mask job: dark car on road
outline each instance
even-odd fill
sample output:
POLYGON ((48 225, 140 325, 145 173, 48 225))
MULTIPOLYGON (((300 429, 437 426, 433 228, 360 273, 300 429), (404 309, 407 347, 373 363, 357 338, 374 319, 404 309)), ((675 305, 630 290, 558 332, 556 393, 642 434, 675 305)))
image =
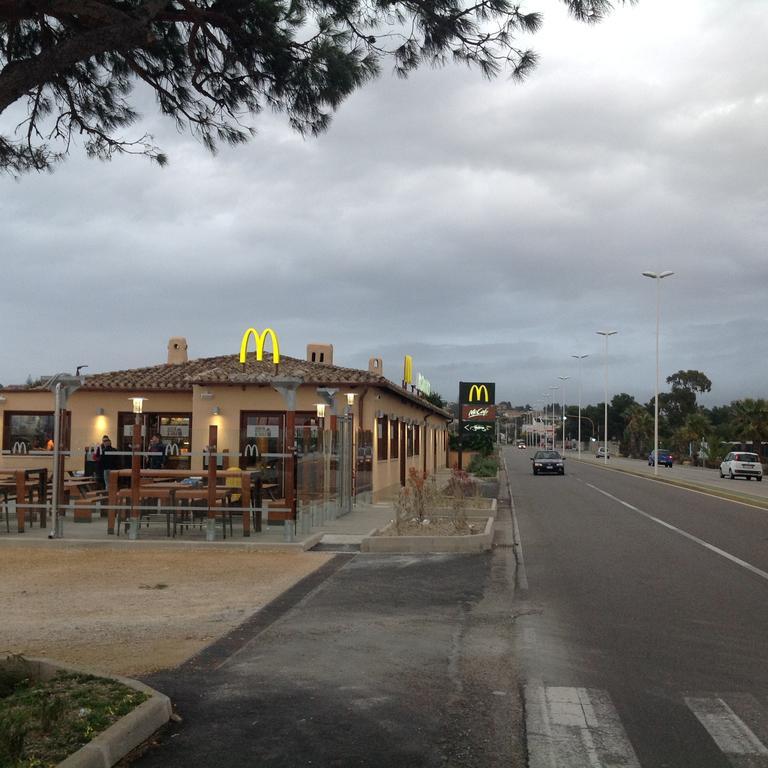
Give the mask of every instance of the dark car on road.
POLYGON ((551 473, 564 475, 564 459, 558 451, 544 450, 540 450, 535 453, 532 459, 533 467, 533 474, 537 475, 540 473, 551 473))
MULTIPOLYGON (((663 466, 669 467, 671 468, 673 464, 673 457, 672 453, 665 449, 661 448, 658 451, 658 463, 663 466)), ((648 465, 653 467, 655 460, 654 451, 651 451, 648 456, 648 465)))

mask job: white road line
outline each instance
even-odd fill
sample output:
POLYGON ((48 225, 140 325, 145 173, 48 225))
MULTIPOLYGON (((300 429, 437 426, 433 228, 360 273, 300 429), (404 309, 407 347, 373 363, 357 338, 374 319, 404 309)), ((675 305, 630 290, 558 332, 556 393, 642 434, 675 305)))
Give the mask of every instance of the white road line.
POLYGON ((607 693, 602 690, 570 687, 546 687, 534 685, 525 687, 526 722, 529 768, 640 768, 639 762, 623 728, 617 713, 607 693))
MULTIPOLYGON (((703 726, 708 732, 721 751, 727 755, 736 756, 757 756, 768 757, 768 749, 747 725, 722 698, 709 698, 685 697, 685 702, 703 726)), ((768 764, 761 760, 760 765, 768 764)))
POLYGON ((768 573, 733 555, 679 528, 648 513, 587 482, 587 486, 629 509, 658 524, 696 543, 714 553, 730 561, 768 581, 768 573))

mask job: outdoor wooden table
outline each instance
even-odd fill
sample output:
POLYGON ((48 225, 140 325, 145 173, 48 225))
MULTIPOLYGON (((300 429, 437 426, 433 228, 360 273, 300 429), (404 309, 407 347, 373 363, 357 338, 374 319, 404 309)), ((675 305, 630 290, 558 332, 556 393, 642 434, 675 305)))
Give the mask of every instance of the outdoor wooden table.
MULTIPOLYGON (((167 528, 167 534, 171 537, 171 515, 174 519, 174 534, 175 532, 175 499, 174 494, 176 490, 183 486, 179 483, 152 483, 154 484, 140 486, 139 495, 140 499, 155 499, 159 502, 168 502, 165 509, 167 528)), ((132 498, 132 488, 118 490, 118 503, 124 503, 132 498)), ((118 536, 119 535, 120 523, 120 516, 118 516, 117 525, 118 536)))
POLYGON ((73 479, 69 478, 64 480, 64 487, 65 491, 76 491, 81 497, 86 490, 93 490, 97 484, 96 478, 77 478, 73 479))
MULTIPOLYGON (((205 487, 194 488, 187 487, 177 491, 175 495, 177 502, 186 501, 192 502, 197 501, 202 501, 207 504, 209 497, 209 489, 205 487)), ((216 486, 215 491, 215 500, 223 506, 227 505, 233 493, 240 492, 240 489, 233 487, 216 486)), ((243 512, 244 520, 248 515, 248 511, 243 512)), ((230 532, 231 530, 231 513, 230 515, 230 532)), ((191 508, 190 513, 193 514, 191 508)))
MULTIPOLYGON (((139 498, 145 489, 158 487, 163 480, 167 481, 195 478, 201 481, 206 480, 214 486, 217 478, 215 469, 211 468, 208 473, 189 470, 154 470, 142 469, 139 473, 139 498)), ((134 497, 130 488, 119 489, 120 478, 133 478, 133 470, 122 469, 110 472, 108 490, 109 494, 108 533, 113 534, 118 502, 134 497)), ((241 483, 239 488, 235 486, 225 487, 216 486, 226 497, 233 492, 241 494, 241 502, 243 509, 243 537, 249 537, 251 528, 250 517, 252 481, 251 472, 238 470, 241 483)), ((208 499, 208 486, 191 487, 186 483, 175 483, 174 487, 182 487, 174 494, 192 492, 195 498, 208 499)))

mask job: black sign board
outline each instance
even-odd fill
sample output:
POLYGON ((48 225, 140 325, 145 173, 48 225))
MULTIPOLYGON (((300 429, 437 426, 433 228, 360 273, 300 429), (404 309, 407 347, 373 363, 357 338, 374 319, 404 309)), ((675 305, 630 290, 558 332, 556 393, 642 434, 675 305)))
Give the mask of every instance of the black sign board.
POLYGON ((460 404, 480 404, 489 405, 495 403, 495 382, 460 382, 459 397, 460 404))
POLYGON ((463 434, 471 435, 493 435, 496 428, 495 423, 471 423, 463 423, 463 427, 462 430, 463 434))

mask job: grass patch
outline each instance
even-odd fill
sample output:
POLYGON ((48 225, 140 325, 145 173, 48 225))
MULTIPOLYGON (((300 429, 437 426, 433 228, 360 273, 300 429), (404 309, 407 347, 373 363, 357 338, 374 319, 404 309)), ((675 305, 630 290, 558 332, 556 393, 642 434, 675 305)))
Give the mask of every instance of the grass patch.
POLYGON ((30 676, 35 666, 16 655, 0 663, 0 767, 5 768, 51 768, 79 749, 149 697, 116 681, 84 674, 62 672, 49 681, 36 681, 30 676))
POLYGON ((468 468, 468 472, 478 477, 495 477, 499 468, 499 464, 497 459, 494 455, 484 456, 479 454, 474 456, 468 468))

